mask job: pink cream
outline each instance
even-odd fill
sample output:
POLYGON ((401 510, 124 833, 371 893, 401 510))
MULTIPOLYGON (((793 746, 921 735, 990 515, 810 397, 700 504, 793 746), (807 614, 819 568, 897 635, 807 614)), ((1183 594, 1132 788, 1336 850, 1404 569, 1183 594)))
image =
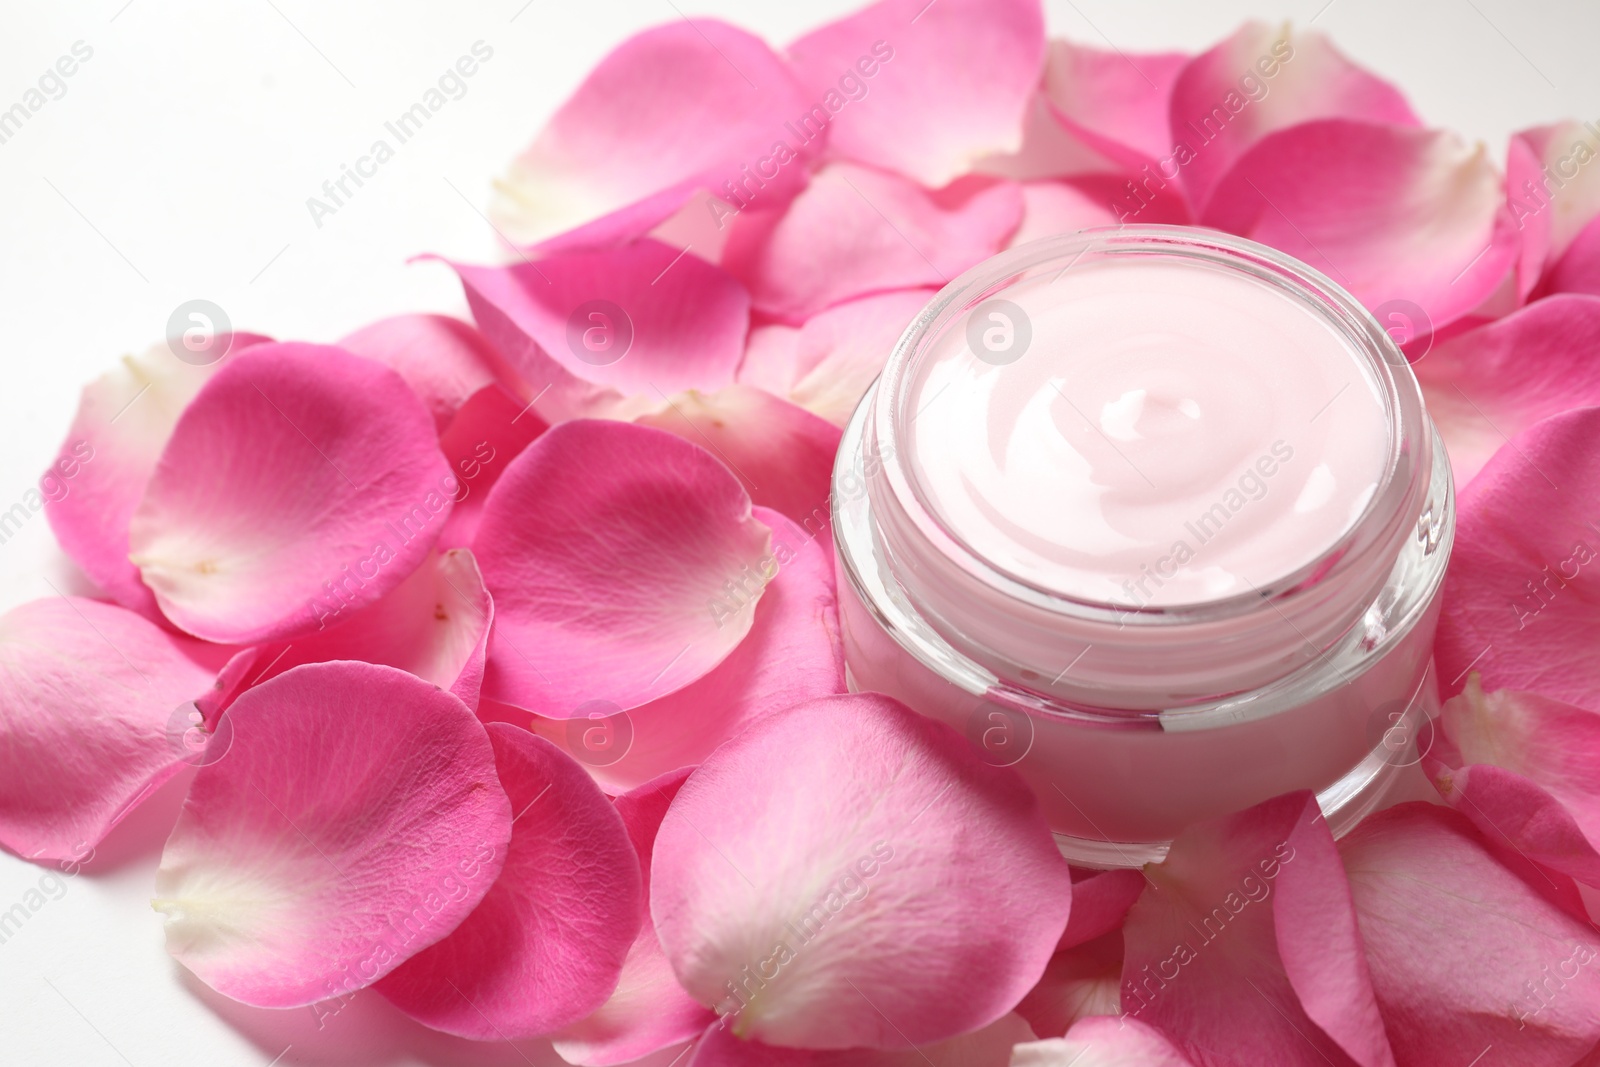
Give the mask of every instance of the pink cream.
MULTIPOLYGON (((997 568, 1020 580, 1066 596, 1138 607, 1199 603, 1261 588, 1318 558, 1361 517, 1383 474, 1389 432, 1382 396, 1350 341, 1267 282, 1202 263, 1095 260, 1009 289, 1005 295, 1028 319, 1028 350, 1003 364, 974 355, 964 332, 948 331, 931 350, 912 389, 911 449, 916 483, 951 534, 997 568)), ((1004 342, 1009 309, 988 311, 992 341, 1004 342)))

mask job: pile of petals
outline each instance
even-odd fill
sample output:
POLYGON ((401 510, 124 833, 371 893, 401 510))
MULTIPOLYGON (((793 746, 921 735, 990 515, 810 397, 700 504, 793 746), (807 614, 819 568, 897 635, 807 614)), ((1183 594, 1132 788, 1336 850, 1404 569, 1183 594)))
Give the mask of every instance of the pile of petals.
POLYGON ((251 1006, 329 1010, 357 994, 379 996, 428 1027, 484 1042, 544 1038, 569 1063, 857 1067, 1575 1064, 1600 1062, 1600 504, 1600 128, 1561 123, 1516 135, 1502 173, 1486 149, 1426 125, 1397 91, 1312 33, 1250 23, 1204 54, 1126 54, 1046 39, 1038 0, 886 0, 778 48, 721 21, 677 21, 631 38, 600 63, 498 183, 494 224, 514 245, 504 266, 453 263, 473 319, 401 315, 323 345, 236 333, 205 363, 158 346, 92 383, 42 488, 52 527, 92 593, 25 603, 0 619, 0 844, 35 863, 76 865, 163 782, 187 790, 152 892, 174 959, 216 991, 251 1006), (1307 793, 1187 829, 1161 864, 1102 872, 1068 868, 1025 784, 949 730, 880 695, 846 692, 828 521, 829 471, 841 426, 911 317, 951 277, 1007 247, 1053 233, 1132 222, 1208 226, 1277 246, 1342 282, 1404 343, 1450 451, 1461 495, 1436 655, 1446 703, 1422 765, 1438 796, 1388 807, 1336 843, 1307 793))

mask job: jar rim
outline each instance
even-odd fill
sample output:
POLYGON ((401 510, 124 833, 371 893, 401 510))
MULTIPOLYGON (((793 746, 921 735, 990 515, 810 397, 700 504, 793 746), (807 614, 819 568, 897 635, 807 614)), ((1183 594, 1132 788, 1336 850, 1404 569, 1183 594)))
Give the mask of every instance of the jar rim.
POLYGON ((875 392, 869 427, 884 459, 875 510, 898 519, 902 552, 917 558, 931 551, 1001 597, 1053 615, 1122 627, 1183 626, 1237 618, 1260 611, 1264 602, 1281 612, 1284 602, 1359 565, 1374 553, 1392 558, 1409 522, 1408 513, 1431 465, 1431 439, 1418 385, 1400 348, 1358 300, 1326 275, 1279 251, 1250 240, 1199 228, 1159 225, 1126 225, 1091 229, 1046 238, 1012 248, 966 271, 939 291, 903 333, 889 357, 875 392), (1174 255, 1203 260, 1276 284, 1340 330, 1382 394, 1390 435, 1377 487, 1360 513, 1333 543, 1308 561, 1262 587, 1209 600, 1173 604, 1133 605, 1067 594, 1008 571, 976 550, 941 520, 918 479, 907 466, 912 379, 935 340, 969 310, 1024 278, 1052 269, 1067 270, 1088 255, 1174 255), (925 541, 918 552, 907 540, 925 541))

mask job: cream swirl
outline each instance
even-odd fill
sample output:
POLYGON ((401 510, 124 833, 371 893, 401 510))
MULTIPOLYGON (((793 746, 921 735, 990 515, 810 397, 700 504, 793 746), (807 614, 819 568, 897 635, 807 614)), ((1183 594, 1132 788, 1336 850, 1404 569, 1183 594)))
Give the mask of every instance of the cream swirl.
POLYGON ((1136 607, 1201 603, 1270 586, 1321 558, 1358 519, 1382 478, 1389 445, 1389 412, 1360 352, 1335 327, 1271 282, 1196 261, 1141 255, 1096 259, 1052 277, 1028 278, 970 313, 968 329, 948 329, 921 361, 907 393, 909 462, 919 494, 948 530, 990 564, 1030 584, 1067 596, 1136 607))

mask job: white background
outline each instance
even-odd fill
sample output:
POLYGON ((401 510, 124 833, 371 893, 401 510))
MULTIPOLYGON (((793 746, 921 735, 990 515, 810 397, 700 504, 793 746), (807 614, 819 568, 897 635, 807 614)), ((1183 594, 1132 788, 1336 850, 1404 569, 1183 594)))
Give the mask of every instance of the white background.
MULTIPOLYGON (((199 296, 219 303, 238 327, 292 339, 330 340, 373 318, 405 310, 462 310, 454 278, 439 264, 405 264, 423 250, 481 262, 498 258, 483 212, 491 181, 593 64, 630 32, 686 14, 724 16, 780 44, 855 5, 848 0, 770 3, 675 0, 498 0, 480 3, 116 0, 26 5, 4 0, 0 4, 0 111, 10 106, 79 39, 95 50, 67 86, 0 149, 0 510, 18 499, 51 458, 71 419, 79 387, 121 356, 157 342, 177 304, 199 296), (494 49, 493 59, 344 207, 316 228, 304 204, 479 39, 494 49)), ((310 1009, 279 1013, 235 1006, 188 977, 163 952, 160 920, 146 902, 161 843, 181 795, 181 780, 144 807, 101 848, 95 864, 0 947, 0 1067, 203 1064, 214 1067, 284 1064, 542 1064, 554 1061, 543 1045, 472 1046, 411 1025, 374 993, 361 994, 321 1029, 310 1009)), ((1050 33, 1128 51, 1206 47, 1247 17, 1312 22, 1355 58, 1399 83, 1428 122, 1483 140, 1500 160, 1510 131, 1567 117, 1600 120, 1600 2, 1586 0, 1048 0, 1050 33)), ((0 609, 74 580, 40 515, 0 549, 0 609)), ((41 870, 0 853, 0 912, 38 885, 41 870)))

